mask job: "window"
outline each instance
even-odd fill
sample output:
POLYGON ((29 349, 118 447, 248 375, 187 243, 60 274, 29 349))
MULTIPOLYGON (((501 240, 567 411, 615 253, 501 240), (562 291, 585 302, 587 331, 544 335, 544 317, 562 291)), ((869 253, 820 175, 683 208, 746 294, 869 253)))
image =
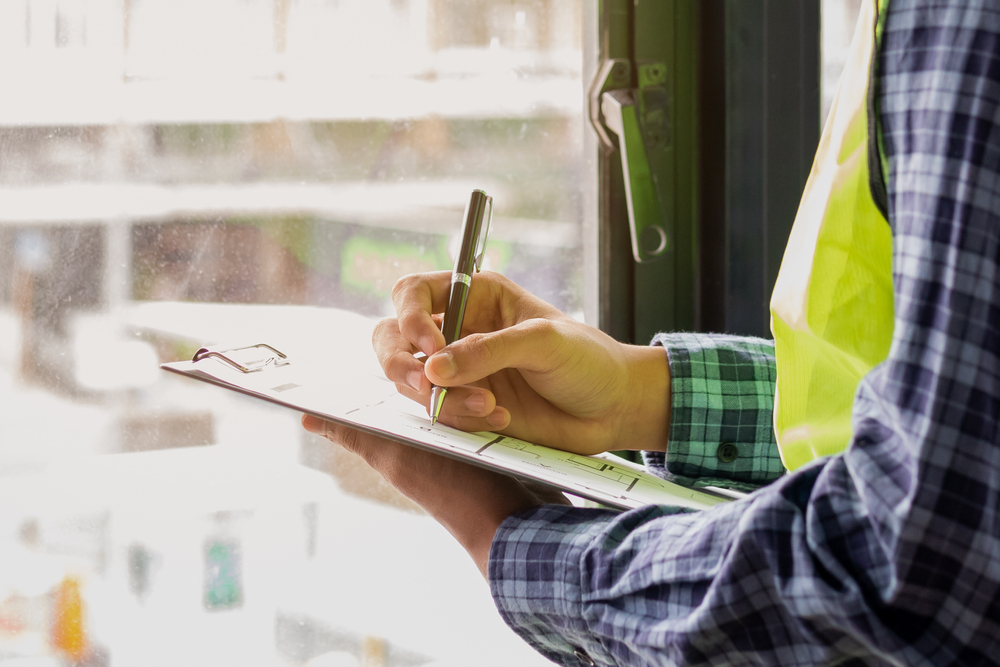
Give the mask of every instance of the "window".
POLYGON ((355 460, 300 430, 298 416, 161 373, 158 362, 187 358, 204 343, 291 333, 298 341, 344 352, 367 350, 372 319, 390 313, 389 289, 401 274, 451 267, 450 251, 470 189, 480 187, 495 197, 495 218, 487 263, 572 314, 582 313, 581 231, 585 182, 581 3, 560 1, 356 0, 126 0, 120 3, 61 0, 9 0, 0 9, 0 333, 0 655, 21 658, 66 658, 94 664, 335 664, 339 665, 546 664, 502 625, 476 570, 447 534, 355 460))

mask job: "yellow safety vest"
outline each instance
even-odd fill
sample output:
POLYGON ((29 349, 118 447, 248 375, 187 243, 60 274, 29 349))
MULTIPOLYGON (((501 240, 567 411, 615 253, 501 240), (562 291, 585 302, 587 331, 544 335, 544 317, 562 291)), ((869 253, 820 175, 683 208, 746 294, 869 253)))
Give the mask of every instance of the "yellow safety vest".
POLYGON ((893 330, 894 308, 891 265, 892 240, 890 227, 873 198, 870 174, 879 182, 886 170, 874 124, 869 122, 869 87, 873 84, 872 65, 887 1, 864 0, 850 54, 809 176, 784 255, 770 305, 777 369, 774 426, 784 466, 790 471, 811 460, 843 451, 851 441, 851 408, 860 379, 888 356, 893 330), (875 171, 869 171, 871 157, 875 171))

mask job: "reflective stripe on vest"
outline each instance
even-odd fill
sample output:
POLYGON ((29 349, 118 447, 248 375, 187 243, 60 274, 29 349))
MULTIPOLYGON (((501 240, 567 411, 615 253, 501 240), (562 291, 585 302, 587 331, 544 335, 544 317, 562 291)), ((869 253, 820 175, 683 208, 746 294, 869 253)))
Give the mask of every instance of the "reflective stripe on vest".
MULTIPOLYGON (((874 150, 873 165, 884 170, 876 135, 869 126, 868 91, 876 45, 886 4, 877 13, 874 0, 864 0, 850 53, 795 220, 771 300, 771 326, 775 341, 777 380, 774 417, 777 440, 786 469, 792 470, 811 460, 843 451, 851 441, 851 411, 855 392, 862 377, 887 357, 893 331, 893 304, 890 227, 873 198, 869 170, 869 148, 874 150)), ((872 181, 881 185, 881 172, 872 181)))

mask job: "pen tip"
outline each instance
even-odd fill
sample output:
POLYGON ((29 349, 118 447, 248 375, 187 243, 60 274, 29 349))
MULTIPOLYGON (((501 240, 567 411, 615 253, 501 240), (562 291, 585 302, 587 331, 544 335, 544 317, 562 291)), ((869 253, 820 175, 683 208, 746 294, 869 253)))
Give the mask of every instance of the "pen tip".
POLYGON ((431 392, 431 397, 429 414, 433 426, 438 421, 443 404, 447 389, 442 387, 434 386, 431 392))

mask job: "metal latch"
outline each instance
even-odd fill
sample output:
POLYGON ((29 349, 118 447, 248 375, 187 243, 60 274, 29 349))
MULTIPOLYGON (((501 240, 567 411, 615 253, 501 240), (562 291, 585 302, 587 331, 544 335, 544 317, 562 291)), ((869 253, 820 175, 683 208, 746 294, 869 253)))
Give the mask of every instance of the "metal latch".
POLYGON ((651 168, 648 150, 663 150, 669 143, 667 96, 661 79, 665 79, 665 67, 660 63, 640 67, 640 89, 629 88, 631 65, 628 59, 608 59, 601 67, 589 91, 589 114, 592 125, 606 148, 620 150, 629 220, 632 251, 635 261, 641 263, 657 259, 668 248, 669 238, 659 185, 651 168), (610 137, 609 131, 616 136, 617 143, 610 137))

